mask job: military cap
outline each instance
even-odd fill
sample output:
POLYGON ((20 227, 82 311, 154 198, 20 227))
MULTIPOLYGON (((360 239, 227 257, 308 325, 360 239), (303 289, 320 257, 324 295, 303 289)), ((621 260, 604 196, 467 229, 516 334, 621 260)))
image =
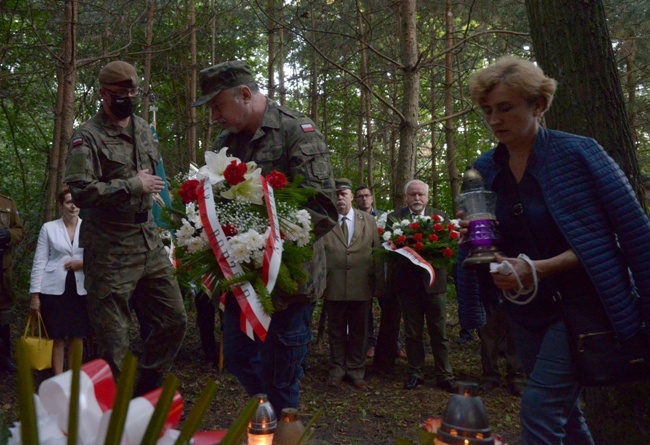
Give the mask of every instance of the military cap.
POLYGON ((346 178, 340 178, 335 180, 335 185, 336 191, 341 191, 339 190, 347 189, 352 190, 352 184, 350 180, 346 178))
POLYGON ((227 61, 201 70, 199 74, 200 85, 203 96, 199 98, 196 102, 192 104, 192 108, 206 103, 222 91, 237 86, 255 81, 249 66, 244 61, 227 61))
POLYGON ((99 79, 100 84, 105 85, 115 85, 130 88, 137 87, 139 83, 137 73, 134 67, 129 63, 122 61, 113 61, 104 66, 100 72, 99 79))

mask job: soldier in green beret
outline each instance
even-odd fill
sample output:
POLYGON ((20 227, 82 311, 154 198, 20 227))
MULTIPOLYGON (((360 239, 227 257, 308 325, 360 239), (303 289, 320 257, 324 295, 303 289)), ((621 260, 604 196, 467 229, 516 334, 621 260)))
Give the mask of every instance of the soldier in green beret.
POLYGON ((0 372, 15 372, 16 367, 11 358, 11 345, 10 324, 15 321, 15 314, 12 307, 12 247, 21 242, 25 235, 22 221, 19 216, 15 202, 9 197, 0 194, 0 259, 2 263, 0 269, 0 372))
MULTIPOLYGON (((291 181, 297 174, 305 177, 305 185, 319 191, 316 198, 307 204, 315 226, 315 235, 318 240, 335 225, 338 217, 334 201, 334 182, 327 145, 312 120, 302 114, 279 105, 262 94, 248 65, 242 61, 228 61, 200 71, 200 84, 203 95, 193 106, 206 104, 210 107, 213 121, 218 123, 225 129, 216 139, 213 150, 229 147, 228 155, 237 157, 244 162, 254 161, 262 170, 263 175, 274 169, 284 173, 291 181)), ((250 340, 239 327, 240 309, 233 295, 226 296, 224 324, 224 355, 226 367, 239 379, 249 394, 266 393, 277 413, 286 407, 299 408, 299 379, 302 375, 302 362, 306 354, 311 332, 310 328, 312 304, 323 292, 326 278, 325 257, 322 241, 317 240, 314 246, 314 258, 307 266, 310 272, 310 279, 296 294, 290 295, 274 292, 273 303, 275 308, 265 342, 250 340)))
POLYGON ((80 230, 80 244, 84 249, 85 286, 88 292, 89 317, 98 343, 100 354, 111 366, 114 373, 118 375, 123 357, 129 346, 130 305, 135 308, 141 323, 151 329, 144 342, 144 352, 140 360, 140 374, 135 394, 143 394, 161 385, 163 373, 168 372, 180 347, 186 329, 186 315, 180 291, 173 268, 159 235, 152 213, 154 195, 164 188, 163 180, 154 174, 161 157, 147 121, 133 114, 133 106, 141 91, 136 70, 131 64, 116 60, 104 66, 99 75, 101 106, 97 114, 77 129, 72 138, 66 162, 65 182, 70 186, 75 204, 87 212, 80 230))

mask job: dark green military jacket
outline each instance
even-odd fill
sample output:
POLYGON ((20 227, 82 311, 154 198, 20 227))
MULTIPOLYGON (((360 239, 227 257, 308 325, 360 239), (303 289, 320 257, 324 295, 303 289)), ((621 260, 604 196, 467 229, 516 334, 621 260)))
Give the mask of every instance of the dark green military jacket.
POLYGON ((11 307, 12 283, 12 247, 19 243, 23 239, 25 234, 22 221, 19 216, 15 202, 9 197, 0 194, 0 227, 8 230, 10 234, 10 240, 8 245, 2 246, 2 272, 0 275, 0 310, 4 310, 11 307))
POLYGON ((152 213, 153 199, 151 194, 143 194, 142 182, 136 177, 139 170, 148 169, 150 174, 154 174, 156 166, 160 159, 160 153, 149 126, 143 119, 132 115, 132 124, 125 128, 113 124, 102 108, 98 113, 79 128, 72 137, 66 163, 66 172, 64 181, 71 186, 73 200, 78 207, 88 210, 80 230, 80 246, 87 250, 122 254, 146 252, 162 245, 152 213))
MULTIPOLYGON (((338 217, 334 203, 335 193, 334 180, 328 150, 323 137, 311 120, 302 113, 288 109, 267 98, 267 109, 260 125, 250 141, 246 135, 223 132, 216 139, 213 150, 218 151, 224 147, 229 147, 228 155, 237 157, 244 162, 254 161, 262 170, 262 174, 268 174, 273 168, 285 174, 291 180, 297 175, 302 175, 305 179, 305 186, 317 189, 320 193, 306 206, 311 215, 316 237, 320 238, 335 225, 338 217)), ((300 289, 297 295, 287 296, 274 292, 273 300, 276 310, 281 310, 287 303, 307 298, 312 301, 322 295, 326 279, 325 255, 321 241, 316 241, 314 248, 314 257, 310 265, 310 281, 300 289)))

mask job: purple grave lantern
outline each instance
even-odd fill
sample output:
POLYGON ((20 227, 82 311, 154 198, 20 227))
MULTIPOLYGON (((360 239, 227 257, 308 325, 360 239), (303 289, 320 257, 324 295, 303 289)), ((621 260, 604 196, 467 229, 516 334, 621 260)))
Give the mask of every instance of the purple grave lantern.
POLYGON ((470 245, 470 253, 461 265, 465 268, 470 268, 485 265, 495 261, 495 254, 501 254, 496 246, 498 236, 495 213, 497 197, 496 193, 485 189, 483 180, 479 172, 473 168, 469 168, 464 172, 461 193, 458 198, 458 204, 465 214, 464 219, 469 220, 469 231, 465 241, 470 245))

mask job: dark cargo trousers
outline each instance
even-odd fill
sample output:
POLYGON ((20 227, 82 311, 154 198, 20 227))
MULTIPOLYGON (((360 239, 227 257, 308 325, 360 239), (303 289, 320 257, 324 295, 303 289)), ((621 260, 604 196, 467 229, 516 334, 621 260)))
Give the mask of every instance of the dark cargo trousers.
POLYGON ((140 370, 164 373, 169 371, 181 345, 185 333, 187 318, 180 291, 172 266, 165 249, 161 247, 148 252, 124 254, 84 251, 85 286, 88 292, 88 304, 89 316, 99 350, 99 356, 108 362, 116 376, 119 372, 123 358, 129 347, 129 335, 131 316, 129 300, 138 313, 140 323, 148 325, 152 331, 144 341, 143 353, 140 362, 140 370))

